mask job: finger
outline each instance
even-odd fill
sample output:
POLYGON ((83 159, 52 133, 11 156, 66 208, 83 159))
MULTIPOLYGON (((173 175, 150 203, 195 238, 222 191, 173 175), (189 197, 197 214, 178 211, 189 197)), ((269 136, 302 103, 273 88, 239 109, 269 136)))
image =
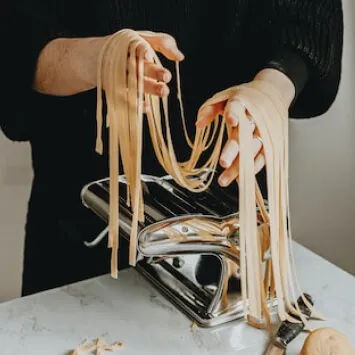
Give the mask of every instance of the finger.
POLYGON ((238 141, 239 135, 239 131, 238 126, 234 127, 233 127, 230 125, 226 125, 226 127, 228 139, 234 139, 238 141))
POLYGON ((233 162, 236 158, 239 152, 239 145, 237 140, 230 138, 226 143, 222 151, 220 158, 220 165, 224 168, 229 168, 233 162))
POLYGON ((238 139, 239 133, 238 126, 233 128, 232 126, 228 125, 227 124, 228 139, 222 151, 220 159, 220 165, 224 168, 228 168, 232 163, 238 154, 239 152, 239 144, 238 139))
POLYGON ((154 63, 153 57, 150 55, 152 50, 147 46, 149 45, 142 44, 137 47, 136 57, 138 59, 143 56, 145 59, 144 72, 145 76, 149 77, 153 79, 167 83, 171 80, 172 76, 169 70, 163 67, 159 64, 154 63))
POLYGON ((262 147, 262 142, 260 138, 258 137, 254 137, 253 140, 253 153, 255 158, 257 154, 261 151, 262 147))
POLYGON ((227 102, 224 113, 225 115, 226 123, 232 127, 236 127, 237 126, 239 121, 239 117, 243 114, 245 115, 245 109, 244 107, 239 100, 235 99, 232 99, 227 102))
POLYGON ((235 159, 230 167, 224 170, 224 171, 219 177, 218 182, 220 186, 225 187, 229 185, 230 185, 231 182, 235 180, 239 173, 239 154, 236 159, 235 159))
POLYGON ((223 102, 222 102, 212 105, 206 106, 199 110, 198 114, 198 118, 196 122, 196 126, 200 128, 201 128, 207 125, 213 121, 216 117, 218 115, 223 113, 224 105, 226 104, 223 102))
POLYGON ((153 63, 154 61, 154 52, 150 45, 146 43, 141 43, 143 44, 139 44, 136 51, 136 56, 138 60, 139 57, 143 57, 147 62, 153 63))
POLYGON ((231 126, 232 127, 236 127, 239 123, 239 117, 244 116, 245 118, 245 114, 248 117, 250 122, 252 126, 252 131, 254 132, 256 128, 255 122, 252 118, 248 113, 245 108, 242 104, 238 99, 232 99, 227 102, 224 113, 226 120, 227 125, 231 126))
MULTIPOLYGON (((220 165, 224 168, 229 168, 239 153, 239 145, 237 139, 234 137, 230 138, 229 138, 224 147, 221 154, 220 161, 220 165)), ((262 143, 260 139, 256 137, 253 140, 253 152, 255 157, 258 154, 262 148, 262 143)), ((234 131, 233 134, 234 136, 234 131)))
POLYGON ((255 159, 254 168, 255 174, 257 174, 262 170, 265 165, 265 159, 264 154, 260 153, 255 159))
POLYGON ((180 61, 184 59, 184 55, 178 48, 175 39, 171 36, 167 34, 163 33, 156 33, 148 31, 140 31, 139 34, 151 45, 153 49, 163 54, 164 56, 173 61, 180 61))
POLYGON ((145 78, 144 81, 144 89, 145 93, 162 97, 165 97, 169 95, 169 89, 166 84, 152 80, 148 78, 145 78))
MULTIPOLYGON (((228 186, 231 182, 235 180, 239 174, 239 154, 230 165, 220 176, 218 180, 218 181, 221 186, 228 186)), ((253 153, 254 157, 256 157, 255 161, 258 161, 258 167, 259 169, 261 162, 259 156, 263 157, 263 155, 259 153, 262 147, 262 143, 261 142, 258 138, 254 138, 253 141, 253 153)), ((258 172, 262 169, 263 165, 262 165, 259 171, 258 172)))
POLYGON ((153 79, 167 83, 172 79, 172 76, 169 70, 165 68, 158 64, 153 64, 151 63, 147 62, 145 63, 144 72, 145 76, 149 77, 149 78, 153 79))
POLYGON ((249 113, 247 110, 246 115, 247 119, 248 118, 250 123, 252 127, 252 131, 254 132, 254 135, 257 128, 255 122, 253 118, 249 113))
POLYGON ((150 104, 145 101, 143 103, 143 111, 146 115, 147 114, 151 112, 151 108, 150 104))

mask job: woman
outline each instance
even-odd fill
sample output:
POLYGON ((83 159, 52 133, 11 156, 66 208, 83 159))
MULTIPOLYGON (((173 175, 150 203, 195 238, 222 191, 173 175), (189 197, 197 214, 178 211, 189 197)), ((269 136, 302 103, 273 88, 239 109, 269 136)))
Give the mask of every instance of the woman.
MULTIPOLYGON (((109 252, 104 245, 96 249, 86 249, 82 241, 92 238, 103 227, 96 217, 82 207, 79 197, 81 188, 88 182, 107 176, 107 156, 101 157, 94 152, 96 95, 95 86, 97 57, 105 37, 123 28, 170 33, 175 38, 185 56, 181 67, 183 83, 182 88, 189 128, 193 130, 197 110, 204 100, 216 92, 231 86, 250 81, 257 75, 259 79, 271 81, 290 103, 290 116, 298 118, 312 117, 324 113, 335 99, 340 76, 343 28, 341 0, 265 0, 185 1, 144 0, 60 1, 18 0, 7 4, 2 12, 1 31, 4 51, 1 59, 3 71, 3 108, 0 119, 3 131, 10 139, 31 142, 34 178, 27 219, 22 295, 29 294, 108 272, 109 268, 109 252)), ((164 69, 147 65, 145 90, 156 95, 175 95, 175 84, 168 86, 171 76, 171 62, 163 60, 164 69)), ((154 38, 145 38, 169 60, 183 60, 183 55, 171 38, 161 35, 154 38)), ((230 168, 238 153, 234 145, 228 142, 220 161, 226 170, 220 177, 221 185, 228 185, 233 179, 233 172, 230 168)), ((155 160, 146 129, 143 172, 158 174, 162 172, 155 160)), ((179 112, 175 101, 170 99, 174 137, 181 137, 180 119, 173 117, 179 112)), ((127 265, 127 251, 121 247, 120 266, 127 265)), ((213 112, 204 112, 199 125, 209 120, 213 112)), ((181 158, 187 155, 186 147, 181 147, 178 152, 181 158)), ((229 116, 232 123, 234 115, 231 108, 229 116)), ((256 154, 261 151, 256 141, 256 154)), ((259 170, 264 161, 259 157, 259 170)), ((216 106, 215 111, 224 109, 216 106)))

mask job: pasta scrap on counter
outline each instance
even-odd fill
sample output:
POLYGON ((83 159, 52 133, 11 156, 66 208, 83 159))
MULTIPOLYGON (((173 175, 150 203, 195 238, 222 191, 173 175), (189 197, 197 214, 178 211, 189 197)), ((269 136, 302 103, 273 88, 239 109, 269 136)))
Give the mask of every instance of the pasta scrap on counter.
POLYGON ((91 353, 96 350, 96 355, 103 355, 105 351, 110 352, 115 352, 119 350, 123 345, 122 342, 120 342, 114 343, 110 345, 106 345, 104 339, 102 338, 97 338, 91 343, 87 344, 87 340, 84 341, 78 348, 73 351, 70 355, 82 355, 91 353))

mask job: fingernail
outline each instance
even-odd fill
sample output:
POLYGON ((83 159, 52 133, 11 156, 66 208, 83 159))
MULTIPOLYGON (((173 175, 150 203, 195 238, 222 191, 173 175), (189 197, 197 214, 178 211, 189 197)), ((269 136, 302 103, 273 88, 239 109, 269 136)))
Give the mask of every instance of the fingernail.
POLYGON ((226 177, 222 176, 220 176, 218 180, 218 183, 221 184, 219 185, 223 187, 227 186, 228 182, 228 179, 226 177))
POLYGON ((236 157, 232 157, 232 158, 228 156, 222 156, 220 159, 220 164, 224 169, 225 167, 225 169, 230 167, 233 162, 233 161, 235 158, 236 157))
POLYGON ((170 80, 172 79, 172 76, 170 72, 166 70, 163 70, 161 73, 161 80, 167 83, 171 81, 170 80))
POLYGON ((150 51, 146 51, 145 55, 145 59, 148 61, 153 62, 153 55, 150 51))
POLYGON ((159 94, 161 97, 165 97, 168 96, 170 91, 169 91, 168 87, 162 87, 159 92, 159 94))
POLYGON ((220 159, 220 163, 221 167, 226 168, 228 168, 228 162, 224 159, 220 159))
POLYGON ((179 56, 178 60, 181 61, 185 59, 185 58, 184 54, 180 51, 178 51, 178 58, 179 56))

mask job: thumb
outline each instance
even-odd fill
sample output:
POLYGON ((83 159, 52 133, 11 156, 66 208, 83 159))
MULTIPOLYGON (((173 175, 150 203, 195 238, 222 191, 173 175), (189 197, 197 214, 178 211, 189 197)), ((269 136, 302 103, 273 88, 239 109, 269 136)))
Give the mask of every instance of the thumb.
POLYGON ((205 126, 209 124, 214 120, 215 120, 218 115, 222 114, 224 110, 225 102, 219 102, 213 105, 206 106, 200 109, 198 113, 198 117, 196 122, 196 126, 199 128, 203 128, 205 126))

